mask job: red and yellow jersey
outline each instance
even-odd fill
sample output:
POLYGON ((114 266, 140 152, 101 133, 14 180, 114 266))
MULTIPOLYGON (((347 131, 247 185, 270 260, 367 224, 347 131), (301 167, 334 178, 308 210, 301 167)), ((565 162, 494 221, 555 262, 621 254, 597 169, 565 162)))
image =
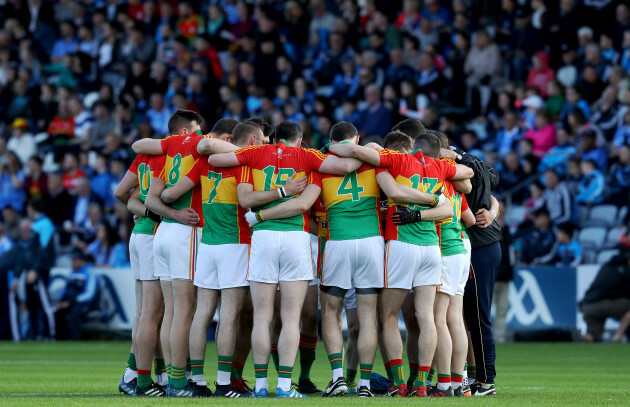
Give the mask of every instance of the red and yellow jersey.
MULTIPOLYGON (((427 208, 420 205, 401 203, 388 198, 388 204, 385 237, 386 240, 397 240, 412 244, 423 245, 438 245, 438 239, 434 223, 429 221, 424 221, 398 226, 393 224, 390 216, 401 207, 406 207, 412 210, 420 211, 427 208)), ((422 162, 415 156, 386 149, 379 151, 380 159, 380 167, 378 173, 387 170, 398 183, 426 193, 428 187, 422 183, 424 168, 422 162)))
MULTIPOLYGON (((167 137, 161 141, 162 151, 166 154, 166 158, 163 171, 160 176, 165 182, 166 188, 171 187, 190 172, 200 156, 197 150, 197 146, 202 139, 208 137, 195 135, 176 135, 167 137)), ((201 187, 197 186, 179 198, 170 206, 177 209, 191 208, 196 211, 200 218, 200 223, 196 226, 203 226, 203 216, 201 204, 201 187)), ((164 218, 164 222, 177 223, 177 221, 168 218, 164 218)))
POLYGON ((334 240, 345 240, 358 239, 382 235, 381 224, 379 219, 380 203, 380 189, 376 180, 376 170, 372 165, 364 164, 357 170, 342 176, 336 175, 320 174, 323 200, 328 215, 329 239, 334 240))
MULTIPOLYGON (((304 176, 309 177, 309 182, 313 182, 312 174, 319 170, 326 156, 317 150, 300 148, 288 146, 284 140, 280 140, 279 144, 275 145, 251 146, 240 149, 235 152, 240 165, 247 166, 251 169, 251 177, 250 182, 256 191, 270 190, 282 187, 293 173, 296 173, 295 180, 304 176)), ((287 218, 265 221, 254 226, 253 230, 294 231, 309 231, 308 217, 306 213, 287 218)), ((286 197, 256 209, 263 209, 274 206, 293 197, 286 197)))
POLYGON ((453 217, 444 220, 435 222, 438 235, 440 242, 440 247, 442 256, 449 256, 466 253, 462 238, 461 220, 462 206, 462 194, 455 190, 454 186, 449 180, 445 180, 442 193, 448 198, 453 211, 453 217))
MULTIPOLYGON (((150 187, 151 178, 156 174, 160 174, 163 169, 166 156, 165 155, 155 156, 151 156, 143 154, 138 154, 131 165, 129 171, 137 175, 138 179, 139 197, 140 201, 144 203, 150 187)), ((157 223, 147 217, 140 217, 133 228, 132 233, 145 234, 154 235, 157 228, 157 223)))
POLYGON ((245 219, 246 209, 239 205, 237 194, 237 186, 243 179, 243 174, 249 170, 245 167, 221 168, 212 167, 205 159, 199 159, 186 176, 196 184, 201 186, 201 198, 204 221, 201 243, 212 245, 231 244, 248 244, 252 241, 249 225, 245 219))

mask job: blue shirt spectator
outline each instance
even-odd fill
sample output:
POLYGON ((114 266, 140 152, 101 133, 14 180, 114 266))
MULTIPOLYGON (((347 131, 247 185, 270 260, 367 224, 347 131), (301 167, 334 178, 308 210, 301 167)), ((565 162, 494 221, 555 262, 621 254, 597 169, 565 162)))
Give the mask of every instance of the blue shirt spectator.
POLYGON ((380 90, 375 85, 370 85, 365 89, 367 105, 364 109, 359 112, 357 123, 357 128, 363 136, 368 136, 375 135, 383 137, 389 132, 392 126, 392 112, 380 102, 380 90))
POLYGON ((583 175, 579 185, 578 194, 576 197, 576 202, 580 204, 591 205, 597 204, 603 202, 604 194, 605 180, 602 172, 596 169, 594 160, 581 160, 580 165, 581 171, 583 175))
POLYGON ((74 29, 73 25, 69 22, 63 22, 60 26, 60 37, 54 44, 50 55, 53 62, 57 62, 61 60, 64 56, 75 53, 79 44, 75 37, 74 33, 74 29))
POLYGON ((18 213, 22 212, 25 198, 25 192, 23 188, 25 177, 21 168, 22 166, 18 156, 13 152, 8 152, 5 161, 0 162, 0 208, 4 208, 7 206, 14 208, 18 213))
POLYGON ((503 127, 497 132, 496 136, 495 147, 502 159, 511 151, 515 150, 517 145, 523 134, 523 130, 519 127, 516 115, 512 112, 507 112, 503 118, 505 123, 503 127))
POLYGON ((548 255, 539 258, 535 260, 535 263, 540 264, 545 264, 563 266, 576 266, 580 264, 582 260, 582 246, 578 241, 572 238, 574 232, 574 228, 570 223, 565 223, 557 226, 556 242, 548 255))
POLYGON ((164 96, 157 93, 151 94, 150 103, 151 108, 145 113, 150 122, 152 129, 156 132, 162 135, 168 135, 168 122, 173 111, 164 105, 164 96))

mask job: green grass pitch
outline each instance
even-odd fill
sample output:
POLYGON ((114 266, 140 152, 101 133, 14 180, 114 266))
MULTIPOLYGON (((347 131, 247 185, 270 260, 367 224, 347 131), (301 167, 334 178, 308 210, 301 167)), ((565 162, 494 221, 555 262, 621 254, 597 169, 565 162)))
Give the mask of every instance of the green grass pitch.
MULTIPOLYGON (((108 406, 215 405, 271 405, 275 403, 328 406, 344 404, 351 406, 428 404, 444 406, 456 405, 547 406, 570 405, 577 406, 630 405, 630 346, 626 344, 513 344, 497 346, 497 397, 445 399, 400 399, 376 398, 372 400, 360 400, 354 396, 328 399, 317 397, 293 401, 270 399, 265 400, 255 399, 228 400, 224 399, 144 399, 125 396, 117 393, 117 384, 123 371, 130 343, 120 342, 86 342, 20 343, 0 342, 0 406, 71 406, 75 405, 108 406)), ((321 341, 313 371, 313 381, 321 388, 330 380, 330 369, 321 341)), ((216 373, 216 347, 209 342, 205 372, 210 382, 216 373)), ((253 365, 249 360, 244 374, 247 379, 254 380, 253 365)), ((378 354, 374 370, 384 373, 378 354)), ((270 367, 270 385, 275 385, 275 370, 270 367)), ((293 376, 299 375, 299 363, 293 376)))

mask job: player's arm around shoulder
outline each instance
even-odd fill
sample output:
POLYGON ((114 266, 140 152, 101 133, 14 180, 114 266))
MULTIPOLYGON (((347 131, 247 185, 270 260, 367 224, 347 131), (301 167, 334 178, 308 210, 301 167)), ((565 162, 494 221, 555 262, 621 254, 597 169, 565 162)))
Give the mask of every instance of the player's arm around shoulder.
POLYGON ((131 195, 130 191, 138 186, 138 176, 131 171, 127 171, 125 175, 117 187, 114 193, 115 198, 124 204, 127 204, 129 199, 131 195))
POLYGON ((469 194, 472 190, 472 184, 470 180, 471 179, 465 179, 463 180, 455 180, 451 181, 455 190, 461 193, 465 194, 469 194))
POLYGON ((192 179, 187 176, 185 176, 178 181, 175 185, 169 188, 164 189, 160 195, 161 200, 166 204, 170 204, 174 202, 183 195, 187 192, 194 188, 196 184, 192 179))
POLYGON ((140 188, 135 188, 130 197, 127 203, 127 209, 133 214, 137 216, 146 216, 146 208, 144 204, 140 201, 139 196, 140 192, 140 188))
POLYGON ((422 221, 439 221, 447 219, 452 218, 453 214, 453 209, 451 205, 444 204, 433 208, 427 209, 422 211, 422 221))
POLYGON ((338 174, 340 175, 357 170, 362 164, 364 162, 377 167, 380 166, 380 153, 376 149, 351 143, 342 143, 340 144, 333 144, 329 146, 329 151, 335 155, 329 154, 320 169, 320 172, 325 173, 338 174), (329 172, 330 167, 337 164, 340 166, 346 165, 344 168, 338 168, 348 170, 342 173, 340 172, 329 172), (345 159, 356 159, 352 161, 342 160, 345 159))
POLYGON ((266 191, 256 191, 251 183, 247 182, 242 182, 237 185, 237 196, 240 205, 245 208, 256 208, 276 201, 282 198, 294 196, 301 193, 306 187, 308 183, 308 179, 306 176, 295 180, 296 173, 294 172, 288 179, 286 183, 282 187, 266 191))
POLYGON ((461 218, 463 222, 466 227, 471 227, 475 225, 476 224, 476 220, 475 216, 472 211, 469 208, 462 212, 461 218))
POLYGON ((170 218, 187 225, 194 226, 198 224, 200 220, 198 214, 191 208, 186 208, 179 210, 171 208, 162 201, 160 197, 165 188, 165 184, 164 180, 158 177, 153 177, 147 195, 145 202, 145 206, 152 212, 161 216, 170 218))
POLYGON ((140 154, 155 155, 160 155, 165 153, 162 148, 162 140, 156 139, 151 139, 145 138, 147 139, 138 140, 132 144, 132 150, 136 153, 140 154))
POLYGON ((201 155, 207 156, 213 154, 230 153, 235 151, 239 148, 233 144, 219 139, 213 138, 204 138, 200 140, 197 146, 197 152, 201 155))
POLYGON ((436 195, 420 191, 412 188, 408 186, 397 183, 391 174, 387 171, 382 171, 375 176, 379 185, 388 198, 398 202, 412 204, 422 204, 435 206, 436 202, 436 195))
POLYGON ((267 209, 257 212, 256 217, 260 223, 260 221, 286 218, 302 214, 310 209, 321 192, 321 188, 317 185, 312 183, 306 186, 306 187, 299 197, 286 201, 267 209))

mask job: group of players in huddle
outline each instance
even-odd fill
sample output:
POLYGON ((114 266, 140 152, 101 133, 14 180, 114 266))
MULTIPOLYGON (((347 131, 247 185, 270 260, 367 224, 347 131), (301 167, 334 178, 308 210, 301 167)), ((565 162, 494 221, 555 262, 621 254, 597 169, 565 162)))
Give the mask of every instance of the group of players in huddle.
POLYGON ((471 395, 477 384, 468 382, 466 364, 472 362, 463 317, 463 295, 470 268, 470 246, 464 228, 479 222, 468 207, 464 194, 471 192, 473 169, 455 163, 445 135, 428 130, 417 120, 403 120, 385 137, 383 146, 372 143, 360 147, 358 129, 344 121, 331 127, 329 144, 321 151, 302 147, 302 130, 296 122, 284 121, 274 128, 257 117, 238 123, 232 119, 221 119, 206 136, 199 129, 203 120, 195 111, 177 110, 169 120, 169 136, 163 140, 143 139, 131 146, 138 155, 115 193, 137 218, 129 245, 132 268, 136 279, 137 312, 133 330, 132 349, 118 390, 131 395, 189 397, 268 397, 267 373, 270 354, 279 375, 275 397, 299 398, 318 393, 331 397, 355 392, 360 397, 374 397, 370 381, 377 346, 384 360, 391 383, 384 396, 414 397, 471 395), (322 392, 309 380, 318 338, 318 302, 321 306, 321 332, 332 371, 332 380, 322 392), (218 306, 219 312, 216 340, 218 363, 215 392, 210 391, 203 372, 207 331, 218 306), (410 376, 403 374, 403 345, 397 319, 401 310, 406 324, 410 376), (241 374, 251 348, 256 380, 251 390, 241 374), (346 375, 343 370, 344 350, 341 312, 345 309, 348 323, 348 344, 345 353, 346 375), (299 349, 301 370, 297 386, 290 380, 299 349), (437 384, 427 381, 437 369, 437 384), (270 136, 275 133, 275 144, 269 144, 270 136), (156 383, 151 379, 154 364, 156 383))

